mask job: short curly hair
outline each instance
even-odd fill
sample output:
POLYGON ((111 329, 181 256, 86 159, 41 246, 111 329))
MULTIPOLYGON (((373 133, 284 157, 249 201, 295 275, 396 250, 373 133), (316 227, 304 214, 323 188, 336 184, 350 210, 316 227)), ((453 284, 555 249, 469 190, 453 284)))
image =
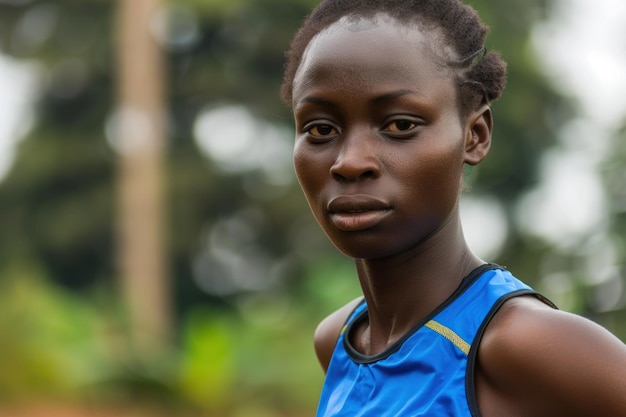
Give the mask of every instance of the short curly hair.
POLYGON ((291 103, 295 75, 308 45, 315 36, 343 17, 358 18, 372 18, 378 14, 386 14, 404 24, 422 24, 443 34, 444 39, 456 54, 456 58, 444 57, 446 66, 455 72, 456 76, 459 107, 462 114, 468 113, 478 105, 491 102, 499 98, 503 91, 506 83, 506 64, 496 51, 486 51, 484 44, 489 28, 481 22, 480 18, 473 8, 456 0, 323 0, 304 21, 301 27, 294 37, 286 54, 286 62, 281 94, 282 98, 287 104, 291 103))

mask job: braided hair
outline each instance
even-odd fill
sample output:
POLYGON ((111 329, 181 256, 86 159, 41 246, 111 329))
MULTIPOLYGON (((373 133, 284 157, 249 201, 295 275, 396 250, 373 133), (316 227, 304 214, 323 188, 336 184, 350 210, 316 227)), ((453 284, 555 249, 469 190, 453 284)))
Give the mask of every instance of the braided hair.
POLYGON ((386 14, 403 24, 419 24, 443 36, 443 41, 454 56, 442 56, 445 66, 455 73, 460 111, 465 115, 480 104, 489 103, 499 98, 503 91, 506 83, 506 64, 496 51, 486 51, 484 44, 489 28, 483 24, 475 10, 457 0, 323 0, 305 20, 299 31, 295 35, 287 52, 285 70, 281 92, 281 96, 286 103, 291 103, 293 83, 298 68, 308 45, 315 36, 343 17, 372 19, 379 14, 386 14))

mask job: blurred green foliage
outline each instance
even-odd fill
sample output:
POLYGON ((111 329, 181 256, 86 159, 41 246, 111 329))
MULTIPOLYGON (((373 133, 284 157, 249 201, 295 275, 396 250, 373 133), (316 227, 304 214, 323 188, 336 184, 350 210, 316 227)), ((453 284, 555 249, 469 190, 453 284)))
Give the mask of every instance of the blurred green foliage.
POLYGON ((97 364, 92 355, 97 351, 92 347, 93 315, 85 304, 55 288, 22 269, 18 275, 11 275, 1 283, 2 301, 2 314, 0 318, 0 344, 2 348, 0 363, 4 371, 0 377, 0 389, 3 401, 14 401, 27 399, 39 395, 69 395, 74 383, 85 379, 88 368, 97 364))
MULTIPOLYGON (((120 403, 142 401, 196 414, 246 416, 312 415, 323 376, 314 358, 311 340, 315 325, 324 315, 359 294, 351 262, 336 253, 312 219, 292 174, 276 182, 260 167, 227 171, 201 151, 193 130, 200 115, 225 105, 244 105, 253 117, 288 132, 292 130, 289 111, 278 98, 285 49, 298 26, 316 0, 172 0, 169 5, 171 35, 162 41, 167 50, 170 130, 166 171, 168 199, 168 256, 178 332, 167 357, 156 363, 147 362, 129 345, 124 309, 116 292, 117 281, 113 257, 116 153, 107 134, 115 108, 114 2, 107 0, 0 0, 0 50, 5 54, 37 64, 41 87, 35 108, 36 123, 18 145, 16 162, 0 186, 0 351, 0 403, 45 399, 120 403), (214 251, 234 256, 235 263, 256 260, 253 270, 261 274, 259 285, 216 285, 234 279, 228 265, 216 263, 214 251)), ((513 0, 505 2, 471 1, 492 29, 487 47, 500 50, 509 64, 509 83, 503 98, 493 106, 497 125, 490 158, 467 178, 475 194, 493 195, 505 206, 511 231, 498 260, 531 284, 540 285, 546 261, 558 259, 572 284, 570 294, 560 293, 569 306, 592 316, 615 331, 626 317, 592 311, 576 271, 583 254, 563 255, 546 244, 524 235, 511 216, 521 194, 537 183, 539 156, 555 144, 558 130, 574 113, 568 98, 556 93, 541 72, 529 42, 532 24, 550 16, 550 0, 513 0)), ((614 239, 625 247, 624 163, 626 151, 623 145, 605 174, 614 200, 614 239)), ((224 141, 232 140, 224 128, 224 141)), ((289 147, 289 133, 282 139, 289 147)))
POLYGON ((25 265, 17 266, 17 271, 5 270, 0 287, 0 303, 3 313, 0 317, 0 364, 3 370, 0 380, 0 403, 18 405, 36 400, 56 402, 60 400, 96 405, 118 406, 143 404, 176 413, 200 415, 229 414, 233 410, 248 411, 237 415, 264 416, 292 415, 293 411, 314 409, 322 376, 314 357, 310 332, 313 322, 319 320, 319 304, 339 304, 346 293, 357 296, 358 288, 348 285, 340 265, 320 265, 305 277, 312 293, 307 303, 301 304, 282 296, 259 294, 240 299, 238 312, 221 311, 209 306, 197 306, 188 312, 182 325, 180 341, 172 347, 169 355, 152 363, 136 357, 124 334, 125 324, 121 306, 107 290, 89 292, 86 299, 58 287, 43 276, 42 271, 25 265))

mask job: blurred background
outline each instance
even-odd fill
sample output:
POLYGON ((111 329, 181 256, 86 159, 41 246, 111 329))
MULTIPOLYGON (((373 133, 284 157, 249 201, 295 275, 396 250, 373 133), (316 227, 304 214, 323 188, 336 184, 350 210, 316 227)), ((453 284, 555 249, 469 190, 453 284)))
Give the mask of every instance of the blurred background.
MULTIPOLYGON (((313 416, 323 376, 312 350, 312 333, 320 318, 360 293, 350 260, 338 254, 313 221, 295 180, 291 164, 293 128, 290 113, 278 96, 284 53, 296 28, 317 0, 0 0, 0 370, 0 417, 171 416, 264 417, 313 416)), ((469 241, 482 258, 505 265, 565 309, 593 319, 626 341, 626 4, 621 0, 512 0, 505 2, 471 0, 492 30, 487 47, 500 50, 509 65, 509 84, 503 98, 494 105, 496 123, 493 148, 487 162, 467 173, 468 191, 463 194, 462 209, 469 241)))

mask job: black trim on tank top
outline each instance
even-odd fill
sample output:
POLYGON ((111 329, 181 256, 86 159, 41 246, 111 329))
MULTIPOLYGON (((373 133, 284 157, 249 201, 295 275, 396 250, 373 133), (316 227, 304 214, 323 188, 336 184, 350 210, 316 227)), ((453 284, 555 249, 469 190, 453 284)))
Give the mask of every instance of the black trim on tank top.
POLYGON ((470 348, 467 360, 466 375, 465 381, 466 389, 466 396, 470 411, 472 417, 482 417, 478 407, 478 403, 476 394, 475 377, 476 363, 479 346, 485 331, 487 327, 493 318, 506 301, 521 296, 530 295, 538 299, 554 309, 559 308, 547 298, 531 289, 521 289, 502 296, 496 301, 486 316, 478 329, 470 348))
MULTIPOLYGON (((488 263, 480 266, 471 271, 461 282, 459 286, 450 296, 435 309, 414 326, 400 338, 380 353, 371 356, 365 355, 357 351, 352 345, 349 339, 354 330, 355 326, 363 322, 368 316, 367 308, 356 316, 351 322, 346 324, 343 342, 345 351, 354 362, 361 364, 369 364, 377 362, 386 358, 399 349, 405 341, 421 328, 429 321, 446 308, 454 301, 480 277, 487 271, 498 269, 505 270, 502 266, 492 263, 488 263)), ((354 313, 362 304, 360 302, 350 315, 350 318, 354 313)))

